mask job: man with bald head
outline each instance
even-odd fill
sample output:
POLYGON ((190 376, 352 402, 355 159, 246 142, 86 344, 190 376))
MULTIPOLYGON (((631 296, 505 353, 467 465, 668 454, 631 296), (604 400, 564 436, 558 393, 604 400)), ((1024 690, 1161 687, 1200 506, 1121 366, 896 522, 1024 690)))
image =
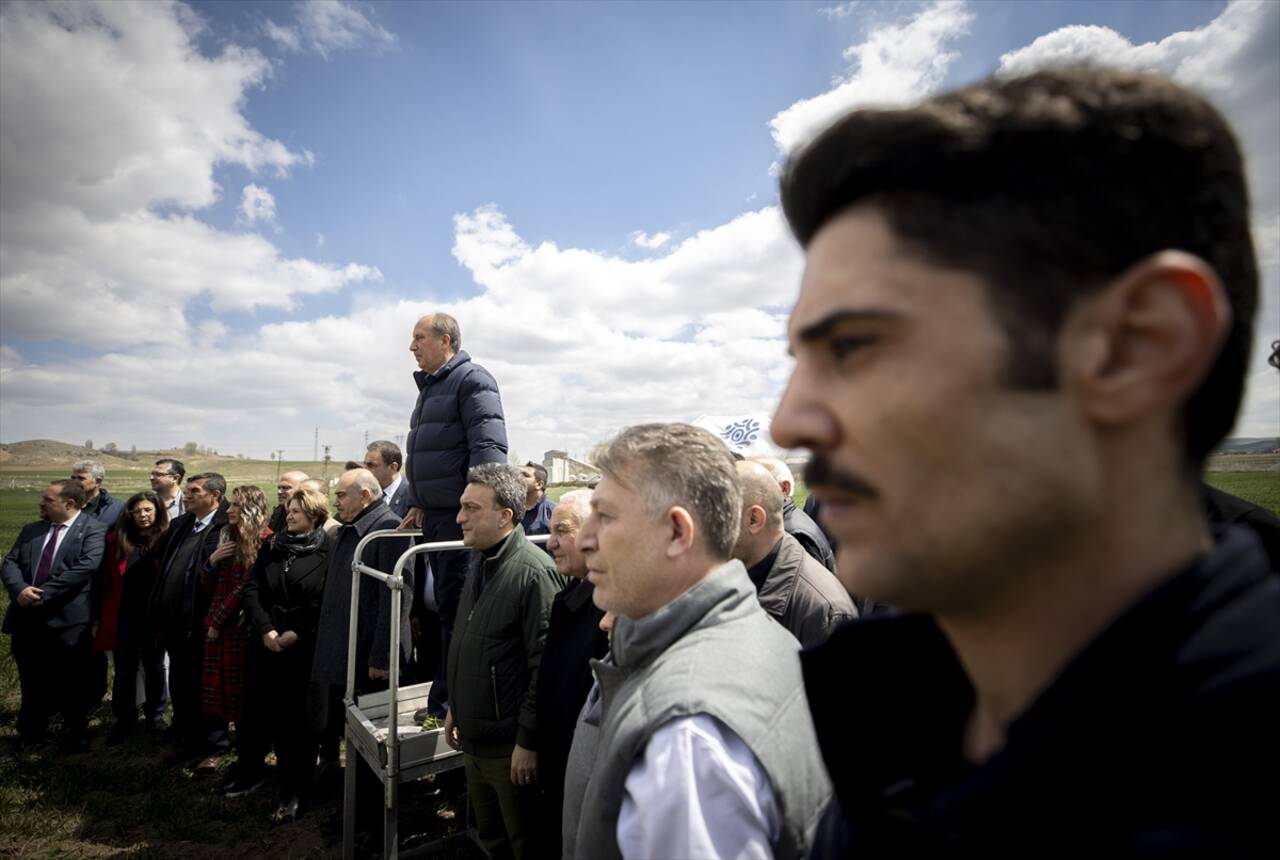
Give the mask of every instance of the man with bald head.
MULTIPOLYGON (((278 534, 285 531, 285 521, 287 504, 292 494, 304 482, 310 480, 308 475, 304 472, 299 470, 291 470, 279 476, 277 480, 278 504, 271 514, 268 525, 272 532, 278 534)), ((327 494, 327 486, 322 490, 327 494)))
MULTIPOLYGON (((504 415, 498 387, 492 375, 461 349, 461 333, 457 321, 446 313, 425 314, 415 324, 409 349, 419 366, 413 376, 420 392, 411 419, 405 451, 404 478, 408 486, 410 509, 401 522, 404 528, 421 528, 423 539, 429 542, 461 540, 462 533, 456 521, 470 468, 487 463, 506 464, 508 448, 504 415)), ((438 608, 441 633, 441 653, 447 654, 457 608, 467 570, 467 553, 463 551, 431 553, 429 560, 434 582, 434 602, 438 608)), ((430 693, 429 712, 443 717, 448 694, 445 667, 442 660, 430 693)), ((426 603, 420 593, 418 605, 426 603)))
POLYGON ((799 542, 806 552, 832 573, 836 571, 835 552, 826 534, 812 516, 796 506, 793 500, 795 482, 793 473, 782 459, 765 455, 759 455, 749 458, 766 468, 781 489, 783 524, 785 531, 799 542))
MULTIPOLYGON (((401 624, 401 661, 407 660, 411 639, 408 625, 412 588, 407 588, 399 620, 391 617, 391 592, 381 581, 361 575, 356 631, 350 631, 352 562, 357 544, 370 532, 398 528, 400 519, 391 512, 383 498, 381 486, 372 473, 362 468, 344 472, 335 488, 335 506, 341 523, 330 551, 311 676, 312 689, 309 704, 315 729, 321 734, 321 758, 336 762, 337 744, 344 723, 342 702, 346 681, 349 634, 356 638, 356 665, 355 690, 358 695, 386 688, 389 674, 390 635, 393 624, 401 624)), ((391 538, 372 541, 365 553, 363 563, 390 574, 399 556, 409 547, 408 539, 391 538)), ((408 586, 412 586, 412 566, 404 571, 408 586)))
POLYGON ((837 625, 858 615, 852 600, 837 578, 806 551, 797 539, 785 531, 784 524, 784 496, 773 474, 759 462, 744 460, 736 463, 738 482, 743 494, 742 524, 732 555, 746 566, 762 608, 793 634, 803 647, 809 647, 823 642, 837 625))

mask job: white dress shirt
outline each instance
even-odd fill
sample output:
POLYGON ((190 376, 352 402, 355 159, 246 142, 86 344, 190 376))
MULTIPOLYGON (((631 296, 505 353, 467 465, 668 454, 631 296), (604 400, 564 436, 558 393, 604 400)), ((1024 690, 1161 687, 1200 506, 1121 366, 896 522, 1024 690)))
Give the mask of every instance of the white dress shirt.
POLYGON ((780 834, 781 824, 770 781, 761 764, 744 742, 720 721, 704 713, 671 721, 656 731, 628 775, 615 835, 623 858, 772 858, 772 846, 780 834))

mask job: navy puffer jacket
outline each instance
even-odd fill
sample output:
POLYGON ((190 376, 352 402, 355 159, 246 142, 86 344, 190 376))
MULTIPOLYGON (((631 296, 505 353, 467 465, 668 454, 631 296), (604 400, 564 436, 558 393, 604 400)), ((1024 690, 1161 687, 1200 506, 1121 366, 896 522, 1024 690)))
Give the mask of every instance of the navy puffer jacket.
POLYGON ((485 463, 506 463, 508 447, 504 416, 497 383, 489 372, 473 362, 467 352, 460 350, 432 375, 416 370, 414 377, 419 389, 418 400, 411 417, 406 449, 405 478, 408 484, 412 506, 427 510, 457 510, 469 467, 485 463))

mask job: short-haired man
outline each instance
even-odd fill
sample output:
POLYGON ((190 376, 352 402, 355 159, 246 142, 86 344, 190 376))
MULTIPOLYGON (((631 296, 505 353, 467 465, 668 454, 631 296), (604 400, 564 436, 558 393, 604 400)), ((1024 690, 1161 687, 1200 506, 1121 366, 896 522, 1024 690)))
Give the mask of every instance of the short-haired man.
POLYGON ((409 506, 409 489, 402 476, 403 456, 401 450, 395 443, 383 439, 369 443, 364 460, 363 467, 374 474, 382 488, 385 499, 392 512, 403 518, 407 514, 409 506))
POLYGON ((213 772, 230 745, 226 721, 217 716, 204 714, 201 705, 203 654, 206 631, 203 623, 213 596, 203 588, 199 572, 218 545, 227 522, 226 481, 221 474, 209 472, 188 477, 185 487, 185 513, 170 525, 160 555, 161 559, 151 596, 151 617, 161 644, 169 656, 169 691, 173 709, 172 736, 175 748, 169 760, 173 763, 203 755, 196 771, 203 773, 213 772))
POLYGON ((757 455, 749 458, 766 468, 780 488, 782 495, 784 530, 798 541, 805 551, 832 573, 836 570, 835 554, 825 533, 809 514, 795 505, 793 498, 795 490, 794 476, 789 466, 781 459, 764 455, 757 455))
POLYGON ((280 475, 277 481, 277 505, 273 510, 269 519, 268 526, 273 533, 282 533, 286 527, 285 523, 288 501, 293 492, 305 481, 309 480, 308 474, 300 470, 291 470, 280 475))
POLYGON ((742 521, 732 555, 745 565, 762 607, 794 635, 804 648, 823 643, 836 626, 859 615, 852 600, 835 575, 807 553, 796 538, 786 532, 783 523, 783 494, 773 474, 759 462, 745 460, 735 463, 743 499, 742 521))
POLYGON ((578 536, 597 605, 615 614, 610 661, 594 662, 597 683, 590 693, 575 734, 565 786, 564 839, 565 857, 804 857, 830 789, 816 745, 801 677, 797 641, 763 612, 742 563, 729 559, 739 526, 741 499, 732 454, 717 437, 699 428, 677 423, 629 427, 597 450, 594 461, 604 474, 591 499, 592 512, 578 536))
POLYGON ((602 658, 608 651, 608 637, 600 625, 604 612, 593 603, 594 586, 587 580, 586 559, 577 544, 582 525, 590 514, 591 490, 579 489, 564 493, 551 515, 548 547, 559 574, 568 579, 568 586, 555 596, 551 609, 543 655, 537 679, 536 712, 538 731, 538 782, 541 790, 536 857, 560 857, 565 772, 578 716, 594 681, 589 661, 602 658))
POLYGON ((11 601, 3 621, 3 632, 11 635, 11 650, 18 669, 21 699, 16 729, 22 744, 42 741, 51 715, 61 710, 67 743, 74 749, 84 748, 89 699, 84 692, 90 670, 90 582, 103 557, 106 526, 82 512, 86 502, 82 483, 70 480, 51 483, 39 499, 40 520, 24 526, 0 568, 0 576, 11 601))
POLYGON ((182 489, 182 483, 185 473, 185 467, 182 462, 173 458, 162 458, 155 461, 154 466, 150 474, 150 485, 165 506, 168 522, 172 524, 185 512, 182 489))
POLYGON ((520 469, 527 486, 525 510, 521 523, 526 535, 549 534, 551 515, 557 505, 547 497, 546 490, 548 474, 544 467, 530 462, 520 469))
MULTIPOLYGON (((421 528, 425 542, 460 540, 462 535, 456 522, 469 468, 486 463, 506 463, 508 446, 504 415, 497 383, 489 372, 474 362, 462 346, 460 327, 452 316, 439 312, 421 317, 414 327, 409 348, 419 368, 413 373, 419 392, 412 416, 405 452, 405 478, 410 492, 410 510, 401 524, 406 528, 421 528)), ((434 603, 439 613, 442 654, 448 654, 449 642, 468 565, 468 555, 465 551, 433 552, 428 560, 432 573, 434 603)), ((429 711, 442 717, 448 697, 445 667, 442 660, 430 692, 429 711)))
MULTIPOLYGON (((330 552, 316 636, 315 658, 311 665, 311 700, 312 725, 321 738, 321 756, 328 761, 337 761, 338 745, 346 719, 341 701, 347 686, 347 647, 351 629, 351 564, 356 555, 356 545, 370 532, 398 528, 400 519, 387 506, 379 480, 365 467, 343 472, 334 491, 334 505, 342 522, 330 552)), ((356 691, 359 695, 386 689, 390 670, 390 640, 393 625, 401 625, 401 659, 407 659, 412 643, 408 622, 413 592, 409 586, 401 602, 401 617, 392 619, 392 593, 383 583, 370 576, 360 576, 360 609, 356 621, 356 691)), ((408 546, 408 539, 389 538, 372 541, 363 558, 370 567, 390 573, 408 546)), ((408 585, 413 585, 413 570, 405 569, 408 585)), ((359 761, 349 757, 348 767, 357 767, 359 761)))
POLYGON ((114 527, 124 510, 124 503, 112 497, 103 485, 106 474, 105 468, 95 460, 81 460, 72 465, 70 479, 79 482, 85 491, 86 503, 82 512, 104 524, 108 531, 114 527))
POLYGON ((447 658, 449 698, 443 733, 451 746, 464 752, 466 777, 480 841, 488 856, 522 856, 535 824, 538 769, 535 693, 552 600, 564 584, 548 556, 527 540, 519 523, 527 490, 519 468, 505 464, 484 464, 470 468, 457 519, 467 546, 475 550, 460 600, 456 625, 447 658))
POLYGON ((806 271, 788 329, 796 364, 771 427, 777 444, 813 451, 806 477, 840 543, 839 577, 851 591, 900 607, 906 615, 843 627, 803 658, 813 716, 837 793, 814 856, 1083 855, 1104 844, 1137 856, 1250 855, 1273 838, 1271 800, 1280 716, 1280 589, 1253 534, 1233 526, 1211 532, 1198 495, 1204 459, 1233 423, 1242 390, 1258 291, 1242 158, 1229 127, 1204 99, 1166 80, 1137 73, 1079 68, 994 78, 902 110, 859 110, 839 120, 791 160, 782 177, 782 207, 806 254, 806 271), (859 707, 849 708, 849 680, 857 678, 859 707))

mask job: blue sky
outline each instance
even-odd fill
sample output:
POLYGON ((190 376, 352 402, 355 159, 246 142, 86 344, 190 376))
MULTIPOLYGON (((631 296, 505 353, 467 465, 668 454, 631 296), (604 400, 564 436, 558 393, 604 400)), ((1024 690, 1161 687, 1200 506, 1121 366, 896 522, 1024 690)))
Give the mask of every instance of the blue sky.
MULTIPOLYGON (((464 347, 498 376, 521 460, 553 447, 581 452, 626 422, 771 411, 788 371, 781 335, 801 263, 777 216, 775 166, 810 127, 862 102, 912 99, 984 76, 1004 65, 1084 57, 1155 69, 1206 91, 1236 121, 1251 155, 1266 294, 1258 341, 1279 330, 1280 176, 1273 153, 1280 148, 1276 3, 1144 2, 832 3, 10 3, 0 15, 0 410, 0 441, 45 437, 154 447, 194 440, 229 453, 310 455, 314 426, 341 457, 357 455, 362 438, 401 434, 414 397, 407 335, 418 313, 449 309, 463 322, 464 347)), ((1280 387, 1259 364, 1238 434, 1280 434, 1280 387)))

